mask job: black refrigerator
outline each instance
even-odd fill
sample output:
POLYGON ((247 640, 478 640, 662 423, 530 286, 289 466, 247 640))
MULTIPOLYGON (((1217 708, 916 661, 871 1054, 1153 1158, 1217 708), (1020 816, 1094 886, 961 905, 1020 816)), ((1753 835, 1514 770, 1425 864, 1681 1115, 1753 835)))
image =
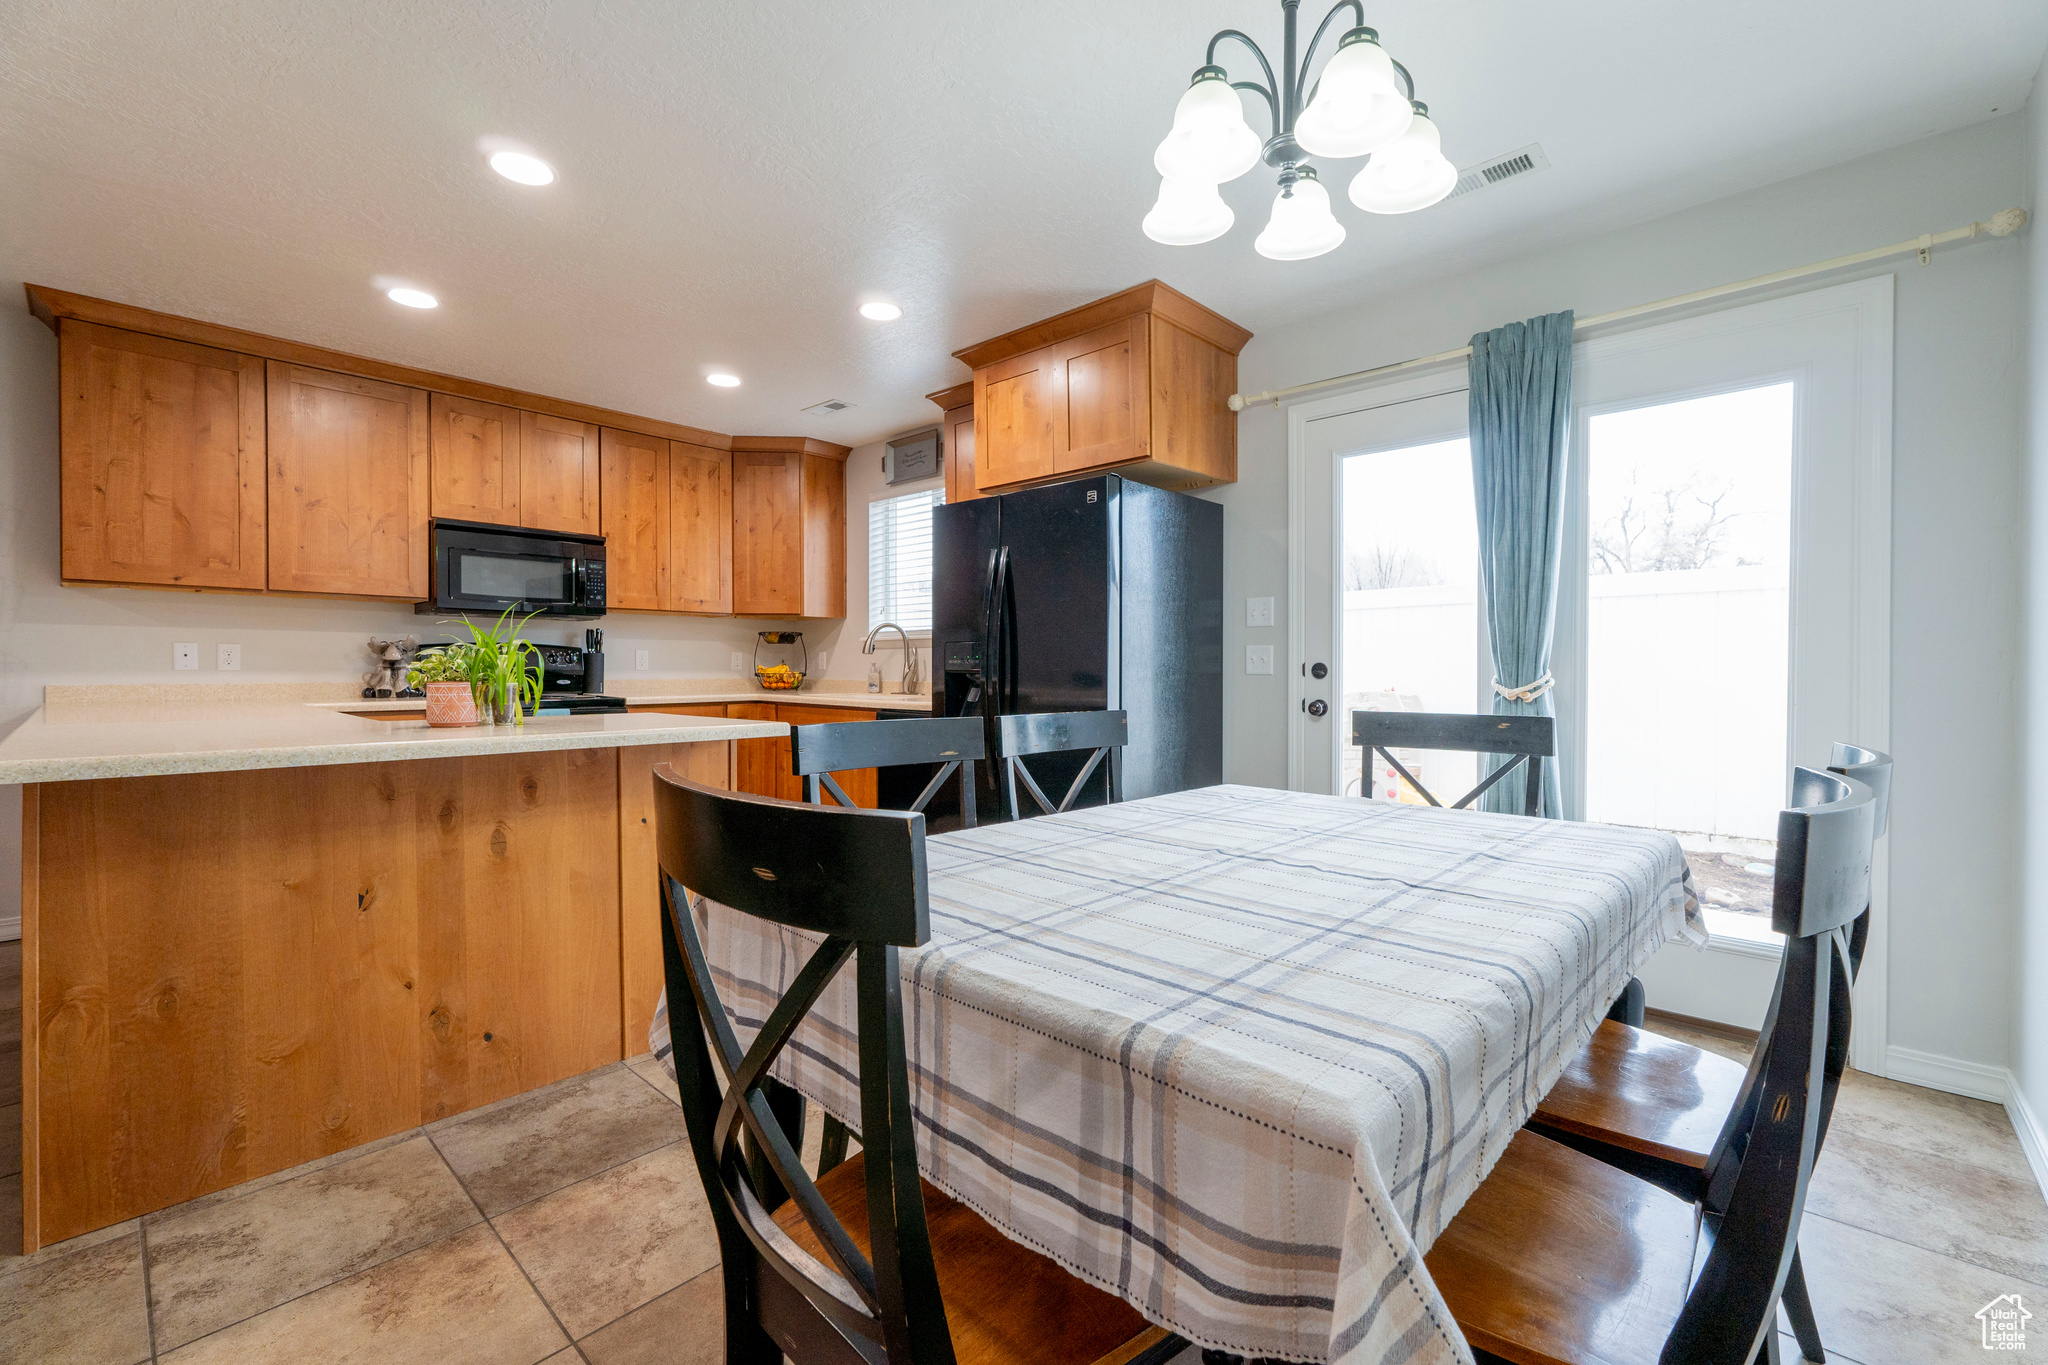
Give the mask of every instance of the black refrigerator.
MULTIPOLYGON (((1120 797, 1130 799, 1212 785, 1222 781, 1222 508, 1217 503, 1136 483, 1111 474, 943 506, 934 512, 934 714, 949 716, 1006 714, 1119 709, 1128 712, 1129 744, 1112 758, 1120 797)), ((1031 769, 1054 799, 1064 792, 1086 756, 1034 758, 1031 769)), ((990 762, 976 807, 983 820, 1003 818, 990 762)), ((1077 805, 1104 800, 1104 776, 1097 772, 1077 805)))

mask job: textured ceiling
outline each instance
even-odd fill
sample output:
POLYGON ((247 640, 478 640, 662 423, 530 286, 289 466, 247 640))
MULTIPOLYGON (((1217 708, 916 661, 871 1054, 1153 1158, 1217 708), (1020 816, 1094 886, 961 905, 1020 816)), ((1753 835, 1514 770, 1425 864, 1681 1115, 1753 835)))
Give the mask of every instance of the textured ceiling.
POLYGON ((1735 0, 1711 7, 1645 0, 1372 4, 1368 18, 1410 67, 1459 165, 1541 141, 1554 169, 1405 219, 1372 219, 1341 201, 1351 162, 1327 175, 1351 240, 1310 263, 1270 263, 1251 249, 1273 191, 1263 170, 1224 188, 1239 223, 1224 239, 1192 249, 1155 246, 1137 228, 1157 186, 1148 161, 1211 31, 1238 25, 1278 52, 1279 8, 1269 0, 1036 0, 1020 6, 913 0, 892 4, 348 0, 345 4, 11 0, 0 17, 0 274, 724 431, 812 435, 854 443, 934 419, 921 394, 965 378, 951 350, 1156 275, 1256 331, 1569 234, 1624 224, 1990 116, 2021 104, 2048 37, 2048 5, 2036 0, 1953 0, 1935 9, 1898 0, 1735 0), (558 167, 555 186, 527 190, 488 172, 476 144, 491 135, 526 141, 558 167), (397 308, 371 287, 380 275, 419 283, 443 299, 431 314, 397 308), (854 305, 877 294, 905 307, 899 323, 865 323, 854 305), (835 396, 859 406, 824 419, 797 410, 835 396), (703 384, 713 366, 745 377, 736 391, 703 384))

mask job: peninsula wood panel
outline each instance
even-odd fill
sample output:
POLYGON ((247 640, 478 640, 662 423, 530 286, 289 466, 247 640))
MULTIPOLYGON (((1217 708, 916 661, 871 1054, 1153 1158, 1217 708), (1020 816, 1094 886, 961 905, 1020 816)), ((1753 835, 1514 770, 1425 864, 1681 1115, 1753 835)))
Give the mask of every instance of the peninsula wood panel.
POLYGON ((514 409, 470 398, 434 393, 429 401, 431 486, 430 509, 432 517, 521 526, 521 414, 514 409))
POLYGON ((600 428, 592 424, 524 410, 519 413, 520 447, 520 508, 524 527, 579 534, 600 533, 600 428))
POLYGON ((784 451, 734 451, 732 469, 733 534, 732 541, 734 612, 740 616, 803 614, 805 556, 803 538, 803 454, 784 451))
POLYGON ((267 363, 269 496, 268 585, 273 591, 422 601, 428 593, 429 407, 426 391, 273 361, 267 363))
POLYGON ((671 502, 669 441, 611 428, 601 429, 602 530, 606 538, 607 610, 665 610, 671 598, 671 502))
POLYGON ((70 581, 259 590, 265 583, 264 394, 262 361, 256 357, 64 319, 60 331, 60 504, 62 577, 70 581))
MULTIPOLYGON (((619 759, 636 750, 582 750, 45 784, 24 789, 24 1203, 28 1249, 142 1214, 597 1067, 622 1056, 619 759)), ((706 772, 724 763, 723 743, 704 744, 706 772)))
MULTIPOLYGON (((621 1023, 624 1055, 634 1056, 650 1050, 648 1036, 657 999, 664 985, 657 850, 654 828, 654 768, 666 763, 684 778, 712 788, 730 789, 731 742, 632 747, 619 750, 618 772, 621 977, 621 1023)), ((724 717, 726 708, 721 704, 630 707, 631 711, 724 717)))
MULTIPOLYGON (((671 441, 669 453, 669 555, 671 592, 663 604, 674 610, 694 614, 732 614, 734 602, 732 452, 671 441)), ((845 510, 841 505, 841 536, 845 510)))

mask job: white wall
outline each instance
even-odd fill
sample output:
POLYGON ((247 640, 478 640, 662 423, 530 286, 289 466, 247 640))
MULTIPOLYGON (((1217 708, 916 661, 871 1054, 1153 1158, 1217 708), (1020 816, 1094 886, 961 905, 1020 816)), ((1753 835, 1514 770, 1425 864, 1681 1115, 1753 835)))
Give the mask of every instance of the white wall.
MULTIPOLYGON (((1894 485, 1893 745, 1899 765, 1892 852, 1891 1043, 1980 1065, 2007 1062, 2013 992, 2008 972, 2017 891, 2016 834, 2022 406, 2018 366, 2024 328, 2023 255, 2039 236, 1976 243, 1938 255, 1932 265, 1896 264, 1897 290, 1894 485)), ((1593 314, 1957 226, 2027 202, 2026 116, 2016 114, 1624 229, 1424 285, 1413 285, 1254 337, 1239 365, 1244 391, 1283 386, 1456 347, 1477 331, 1566 307, 1593 314)), ((1266 406, 1240 418, 1240 482, 1207 495, 1226 505, 1226 659, 1249 641, 1286 645, 1286 414, 1266 406), (1280 611, 1272 630, 1246 631, 1240 599, 1272 594, 1280 611)), ((1226 677, 1226 775, 1233 781, 1285 784, 1286 673, 1268 678, 1226 677)), ((1343 249, 1371 251, 1372 229, 1362 225, 1343 249)), ((1487 212, 1484 194, 1438 211, 1487 212)))
MULTIPOLYGON (((2024 592, 2026 655, 2019 703, 2026 782, 2022 798, 2022 895, 2014 955, 2015 1023, 2012 1067, 2021 1101, 2014 1109, 2048 1115, 2048 718, 2042 705, 2048 697, 2048 234, 2037 221, 2028 231, 2025 302, 2028 325, 2023 370, 2026 393, 2026 483, 2027 535, 2024 592)), ((2027 166, 2031 190, 2048 183, 2048 97, 2037 74, 2032 100, 2021 116, 2028 124, 2027 166)), ((2039 1172, 2048 1153, 2032 1150, 2039 1172)))

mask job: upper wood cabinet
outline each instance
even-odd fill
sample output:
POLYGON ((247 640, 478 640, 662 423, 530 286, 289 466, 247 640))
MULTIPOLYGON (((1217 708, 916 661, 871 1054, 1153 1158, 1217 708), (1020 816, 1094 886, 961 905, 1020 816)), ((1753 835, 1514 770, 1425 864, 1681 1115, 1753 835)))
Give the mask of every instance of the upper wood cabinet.
POLYGON ((1016 487, 1080 473, 1110 470, 1159 486, 1189 490, 1236 479, 1236 419, 1226 402, 1236 383, 1236 357, 1252 334, 1156 280, 955 353, 973 369, 974 480, 980 492, 1016 487))
POLYGON ((731 613, 731 455, 727 451, 607 428, 602 431, 603 532, 607 539, 608 608, 618 610, 643 610, 722 615, 731 613))
POLYGON ((66 319, 60 328, 61 576, 69 581, 261 590, 265 585, 264 393, 262 360, 251 356, 66 319))
POLYGON ((733 609, 733 571, 732 452, 676 441, 670 443, 670 561, 673 610, 699 614, 730 614, 733 609))
POLYGON ((520 526, 520 413, 515 409, 458 396, 437 393, 430 395, 431 515, 435 517, 520 526))
POLYGON ((945 484, 945 500, 949 505, 982 496, 975 479, 975 410, 973 404, 974 384, 970 381, 926 396, 942 410, 942 456, 945 484))
POLYGON ((421 389, 270 360, 267 364, 268 498, 268 586, 275 591, 420 600, 428 594, 428 494, 429 400, 421 389))
POLYGON ((580 534, 600 533, 600 430, 597 425, 529 411, 520 412, 520 526, 580 534))
POLYGON ((732 457, 732 524, 733 610, 735 615, 843 618, 846 613, 845 570, 845 462, 850 448, 806 438, 734 437, 732 457))

